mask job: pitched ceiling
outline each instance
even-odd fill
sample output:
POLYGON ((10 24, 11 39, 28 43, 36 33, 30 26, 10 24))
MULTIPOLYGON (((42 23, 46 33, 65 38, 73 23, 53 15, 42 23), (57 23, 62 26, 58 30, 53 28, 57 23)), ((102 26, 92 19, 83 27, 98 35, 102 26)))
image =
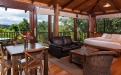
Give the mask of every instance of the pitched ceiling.
POLYGON ((59 4, 59 8, 60 6, 59 10, 64 11, 72 12, 82 14, 86 14, 86 15, 90 14, 94 15, 105 14, 116 13, 120 13, 121 11, 121 0, 15 0, 18 1, 30 3, 41 6, 46 7, 54 8, 55 3, 56 4, 59 4), (111 5, 110 7, 105 7, 103 6, 107 3, 111 5))

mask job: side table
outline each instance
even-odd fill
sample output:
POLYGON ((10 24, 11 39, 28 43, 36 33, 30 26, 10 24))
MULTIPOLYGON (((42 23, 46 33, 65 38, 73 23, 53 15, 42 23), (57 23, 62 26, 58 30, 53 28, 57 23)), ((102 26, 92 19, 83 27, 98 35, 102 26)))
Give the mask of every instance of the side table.
POLYGON ((75 50, 72 50, 69 52, 69 61, 71 64, 73 61, 74 63, 79 64, 81 65, 81 68, 83 68, 83 64, 85 60, 85 54, 87 54, 87 53, 91 53, 91 52, 99 51, 99 49, 91 48, 91 47, 82 47, 83 48, 75 49, 75 50), (76 56, 76 59, 74 60, 74 56, 76 56), (77 60, 76 60, 77 59, 77 60))

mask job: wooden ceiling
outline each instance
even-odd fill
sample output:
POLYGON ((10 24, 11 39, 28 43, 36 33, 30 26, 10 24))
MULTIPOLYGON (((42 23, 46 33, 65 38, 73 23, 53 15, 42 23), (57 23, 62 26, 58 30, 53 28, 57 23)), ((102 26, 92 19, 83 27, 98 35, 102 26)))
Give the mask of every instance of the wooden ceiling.
POLYGON ((16 0, 14 1, 18 1, 30 3, 34 4, 38 6, 38 5, 44 7, 54 8, 55 3, 56 4, 59 4, 59 8, 60 6, 59 10, 61 11, 65 11, 72 12, 76 13, 89 15, 90 14, 94 15, 105 14, 116 13, 120 13, 121 11, 121 0, 16 0), (102 7, 107 3, 108 3, 112 6, 108 7, 102 7))

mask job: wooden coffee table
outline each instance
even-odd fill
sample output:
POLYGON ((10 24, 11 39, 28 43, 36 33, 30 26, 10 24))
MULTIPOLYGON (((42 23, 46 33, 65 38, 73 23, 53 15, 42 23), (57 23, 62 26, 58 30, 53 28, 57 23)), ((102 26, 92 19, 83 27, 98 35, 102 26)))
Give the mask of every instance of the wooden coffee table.
POLYGON ((83 64, 85 60, 85 54, 87 54, 91 52, 97 51, 97 49, 90 48, 90 49, 86 47, 83 47, 78 49, 72 50, 69 52, 69 62, 72 63, 72 62, 80 65, 81 67, 82 68, 83 68, 83 64))

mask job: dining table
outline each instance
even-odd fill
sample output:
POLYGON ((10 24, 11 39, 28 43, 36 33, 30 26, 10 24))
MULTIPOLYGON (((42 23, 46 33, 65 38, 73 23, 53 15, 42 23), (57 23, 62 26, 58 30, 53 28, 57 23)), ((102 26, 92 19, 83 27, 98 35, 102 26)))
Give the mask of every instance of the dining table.
POLYGON ((49 47, 45 46, 41 45, 43 44, 37 43, 33 43, 31 44, 29 43, 26 49, 24 46, 24 44, 20 44, 11 46, 6 46, 7 53, 7 57, 8 61, 10 58, 12 61, 12 69, 8 71, 7 75, 18 75, 19 74, 18 61, 19 58, 17 57, 22 56, 24 55, 24 50, 29 49, 34 49, 41 48, 45 47, 46 49, 44 52, 43 56, 44 55, 43 61, 44 59, 44 75, 48 75, 48 51, 49 47))

